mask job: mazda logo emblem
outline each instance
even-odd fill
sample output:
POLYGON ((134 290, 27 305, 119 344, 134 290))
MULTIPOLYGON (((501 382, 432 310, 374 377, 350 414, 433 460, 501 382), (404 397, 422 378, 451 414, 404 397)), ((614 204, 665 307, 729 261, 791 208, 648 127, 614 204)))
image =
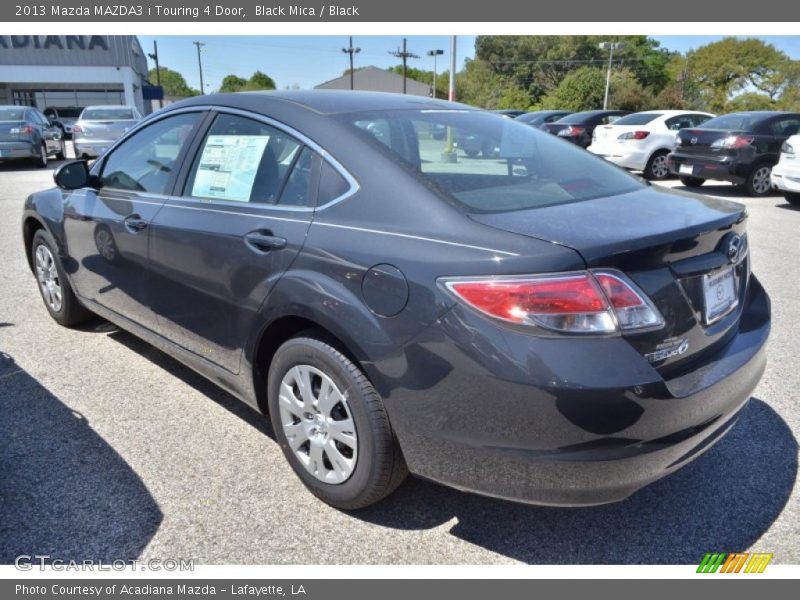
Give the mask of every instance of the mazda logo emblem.
POLYGON ((697 143, 698 139, 697 137, 693 137, 690 139, 690 143, 693 145, 697 143))
POLYGON ((732 263, 736 263, 738 260, 740 255, 742 240, 740 236, 736 234, 732 234, 728 241, 727 252, 728 259, 732 263))

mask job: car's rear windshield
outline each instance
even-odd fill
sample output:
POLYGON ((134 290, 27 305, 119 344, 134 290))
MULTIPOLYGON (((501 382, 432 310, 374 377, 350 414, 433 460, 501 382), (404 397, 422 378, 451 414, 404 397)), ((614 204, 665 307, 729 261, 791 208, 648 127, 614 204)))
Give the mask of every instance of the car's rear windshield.
POLYGON ((643 125, 649 123, 659 117, 664 115, 661 113, 634 113, 636 114, 627 115, 613 122, 614 125, 643 125))
POLYGON ((71 108, 67 107, 65 108, 58 108, 54 109, 57 113, 59 117, 65 118, 76 118, 80 116, 82 109, 78 108, 71 108))
POLYGON ((23 120, 24 116, 24 108, 17 109, 15 108, 0 108, 0 121, 19 121, 23 120))
POLYGON ((358 130, 365 140, 394 157, 428 183, 433 185, 468 212, 502 212, 535 208, 586 200, 629 192, 642 187, 642 183, 622 170, 572 144, 513 120, 482 111, 436 110, 399 110, 346 114, 341 117, 358 130))
POLYGON ((707 120, 702 125, 702 129, 717 129, 743 131, 751 131, 755 129, 768 117, 762 114, 754 113, 732 113, 707 120))
POLYGON ((135 119, 132 109, 126 108, 86 108, 81 115, 81 120, 131 120, 135 119))

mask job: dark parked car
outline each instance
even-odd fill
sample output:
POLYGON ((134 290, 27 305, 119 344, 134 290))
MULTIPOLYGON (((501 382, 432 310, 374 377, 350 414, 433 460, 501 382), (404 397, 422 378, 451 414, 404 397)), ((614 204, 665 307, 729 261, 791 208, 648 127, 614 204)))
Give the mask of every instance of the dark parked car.
POLYGON ((630 111, 616 110, 594 110, 574 113, 568 115, 554 122, 544 125, 544 130, 570 141, 583 148, 587 148, 591 144, 594 131, 597 126, 611 124, 621 117, 630 113, 630 111))
POLYGON ((519 109, 499 109, 491 111, 494 113, 509 118, 516 118, 522 115, 527 113, 527 111, 519 109))
POLYGON ((677 133, 674 151, 667 157, 670 170, 678 175, 683 184, 690 187, 700 187, 707 179, 724 180, 744 187, 745 191, 752 196, 766 196, 771 190, 771 170, 780 158, 781 147, 787 138, 800 132, 800 113, 765 111, 730 113, 707 121, 701 127, 681 130, 677 133))
POLYGON ((35 108, 20 106, 0 106, 0 162, 12 160, 25 159, 33 161, 38 167, 47 167, 49 156, 53 156, 58 160, 64 160, 66 153, 66 148, 61 129, 48 121, 46 117, 35 108))
POLYGON ((520 123, 462 105, 401 95, 324 91, 205 95, 177 103, 145 119, 90 166, 84 160, 67 163, 54 175, 58 187, 33 194, 25 202, 22 227, 29 262, 50 315, 62 325, 74 325, 94 312, 150 342, 270 416, 277 439, 294 471, 313 493, 334 506, 351 510, 378 501, 400 484, 407 471, 466 490, 528 502, 576 506, 618 501, 695 459, 733 426, 764 370, 770 315, 769 298, 750 270, 745 209, 741 204, 651 187, 593 155, 520 123), (499 140, 500 155, 493 161, 450 160, 429 134, 437 125, 499 140))
POLYGON ((61 128, 64 139, 71 139, 72 135, 72 127, 78 119, 82 111, 82 108, 76 107, 47 107, 43 114, 54 124, 61 128))
POLYGON ((544 110, 540 111, 537 111, 525 113, 514 118, 518 121, 539 129, 543 129, 546 124, 554 122, 568 115, 572 114, 572 111, 554 110, 544 110))

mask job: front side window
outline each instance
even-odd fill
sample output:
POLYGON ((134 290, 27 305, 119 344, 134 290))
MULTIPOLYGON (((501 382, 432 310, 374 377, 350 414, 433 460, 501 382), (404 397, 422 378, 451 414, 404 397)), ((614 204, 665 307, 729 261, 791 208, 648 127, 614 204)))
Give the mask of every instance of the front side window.
POLYGON ((110 188, 160 194, 165 194, 176 168, 176 161, 182 149, 188 144, 190 135, 201 117, 201 113, 184 113, 162 119, 137 132, 113 150, 106 160, 102 168, 101 181, 102 186, 110 188))
POLYGON ((480 111, 438 110, 398 110, 394 111, 376 111, 339 117, 360 133, 363 139, 381 152, 389 152, 428 184, 432 184, 468 212, 499 212, 534 208, 584 200, 623 193, 641 188, 642 184, 630 175, 576 146, 518 122, 480 111))
POLYGON ((277 199, 301 149, 301 144, 295 139, 281 131, 264 123, 237 115, 219 114, 205 138, 196 157, 184 189, 184 195, 202 199, 275 204, 277 199))

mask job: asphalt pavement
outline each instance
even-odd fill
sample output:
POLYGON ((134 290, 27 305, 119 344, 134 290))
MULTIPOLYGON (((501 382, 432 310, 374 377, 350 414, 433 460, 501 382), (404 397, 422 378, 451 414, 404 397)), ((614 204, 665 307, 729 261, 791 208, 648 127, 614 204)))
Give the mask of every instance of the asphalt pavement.
POLYGON ((0 166, 0 563, 10 563, 18 554, 45 554, 64 559, 193 558, 197 564, 491 563, 699 563, 706 551, 774 552, 774 563, 800 563, 800 495, 796 484, 800 425, 800 211, 776 196, 751 200, 730 185, 705 185, 701 192, 744 201, 750 212, 749 234, 754 271, 773 298, 773 325, 767 372, 738 424, 723 440, 691 465, 620 503, 596 508, 566 509, 526 506, 470 495, 411 478, 387 501, 351 515, 326 506, 305 490, 286 463, 266 419, 169 357, 131 335, 98 320, 78 330, 64 329, 48 317, 24 257, 19 220, 25 196, 52 184, 51 170, 9 164, 0 166))

